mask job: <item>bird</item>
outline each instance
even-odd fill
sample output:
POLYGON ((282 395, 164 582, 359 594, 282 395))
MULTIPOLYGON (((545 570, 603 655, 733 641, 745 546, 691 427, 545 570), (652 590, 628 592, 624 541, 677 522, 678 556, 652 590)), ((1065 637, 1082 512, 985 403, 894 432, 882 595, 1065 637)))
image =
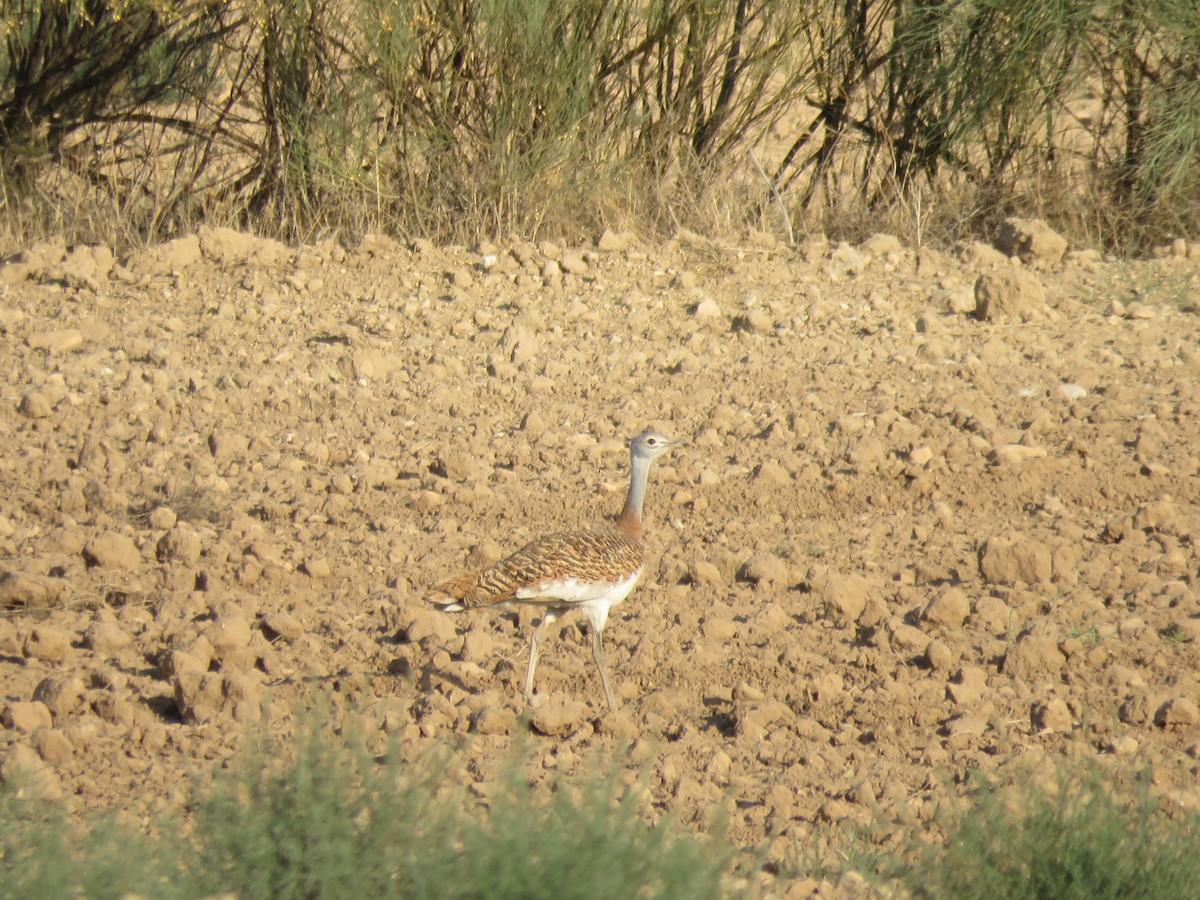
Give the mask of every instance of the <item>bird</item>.
POLYGON ((681 443, 655 431, 644 431, 630 440, 630 480, 625 504, 614 524, 587 530, 558 532, 536 539, 493 565, 446 581, 433 588, 428 599, 447 613, 483 607, 507 607, 516 602, 542 608, 544 616, 532 632, 523 695, 529 704, 534 703, 534 677, 544 636, 555 620, 572 609, 580 609, 590 624, 592 650, 610 710, 618 707, 606 667, 602 637, 610 609, 625 600, 639 581, 645 566, 642 513, 651 463, 661 455, 681 443))

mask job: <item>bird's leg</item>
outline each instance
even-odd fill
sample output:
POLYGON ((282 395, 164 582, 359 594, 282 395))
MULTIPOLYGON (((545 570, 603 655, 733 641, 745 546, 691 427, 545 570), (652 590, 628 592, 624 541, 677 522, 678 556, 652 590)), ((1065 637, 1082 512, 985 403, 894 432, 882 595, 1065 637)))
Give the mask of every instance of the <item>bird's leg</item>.
POLYGON ((524 689, 524 698, 529 703, 533 703, 533 692, 534 676, 542 641, 546 633, 558 616, 552 612, 546 612, 541 621, 532 633, 530 644, 530 653, 524 689))
POLYGON ((606 668, 604 649, 602 645, 602 628, 597 628, 593 626, 591 630, 592 634, 592 647, 593 655, 599 669, 609 708, 615 710, 617 706, 614 694, 611 688, 606 668))

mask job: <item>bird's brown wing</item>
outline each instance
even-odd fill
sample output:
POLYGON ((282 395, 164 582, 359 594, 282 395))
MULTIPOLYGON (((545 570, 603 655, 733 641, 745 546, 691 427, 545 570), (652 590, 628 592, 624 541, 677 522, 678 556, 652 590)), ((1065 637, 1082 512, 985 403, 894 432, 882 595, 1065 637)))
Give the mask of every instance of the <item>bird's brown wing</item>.
POLYGON ((436 602, 452 602, 465 608, 491 605, 518 599, 530 601, 563 599, 551 587, 566 582, 612 584, 626 579, 643 565, 642 543, 612 528, 589 531, 556 533, 536 540, 503 560, 481 571, 466 574, 438 585, 430 597, 436 602), (542 594, 542 589, 551 589, 550 593, 542 594))

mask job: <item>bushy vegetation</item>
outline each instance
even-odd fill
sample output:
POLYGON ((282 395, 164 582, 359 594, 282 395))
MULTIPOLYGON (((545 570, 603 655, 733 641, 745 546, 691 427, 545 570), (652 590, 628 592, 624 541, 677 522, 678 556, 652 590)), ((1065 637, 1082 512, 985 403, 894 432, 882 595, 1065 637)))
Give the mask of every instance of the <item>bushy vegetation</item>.
POLYGON ((54 229, 121 243, 161 238, 205 222, 232 223, 302 241, 321 234, 374 229, 440 238, 593 234, 604 225, 723 230, 761 227, 789 235, 799 223, 847 234, 889 224, 912 240, 949 239, 985 230, 1011 211, 1046 214, 1061 227, 1099 244, 1133 249, 1200 226, 1200 11, 1172 0, 1117 5, 1099 0, 949 0, 940 4, 863 0, 834 4, 805 0, 290 0, 15 0, 0 8, 0 201, 12 233, 54 229))
MULTIPOLYGON (((0 787, 0 896, 28 898, 83 896, 306 898, 351 896, 465 898, 729 897, 752 894, 760 854, 735 851, 718 826, 701 838, 663 821, 649 826, 637 787, 626 787, 621 764, 602 774, 556 778, 534 789, 522 776, 517 756, 481 796, 455 781, 451 756, 406 763, 395 746, 380 758, 369 753, 361 739, 334 733, 328 714, 303 715, 295 743, 251 745, 214 776, 197 776, 189 809, 129 828, 110 817, 71 823, 58 804, 29 799, 12 783, 0 787)), ((873 876, 884 893, 920 898, 1028 898, 1096 900, 1143 897, 1167 900, 1200 896, 1200 815, 1167 809, 1150 795, 1148 777, 1131 787, 1086 764, 1082 769, 1064 764, 1051 778, 1020 777, 1001 786, 980 780, 961 806, 951 800, 934 822, 915 827, 896 852, 882 857, 869 845, 845 847, 844 866, 873 876)), ((819 874, 836 883, 844 870, 819 870, 814 862, 795 874, 819 874)))
POLYGON ((13 897, 120 896, 128 892, 154 897, 232 895, 245 898, 396 897, 465 898, 718 897, 734 851, 718 835, 703 840, 664 824, 652 828, 643 821, 636 793, 603 775, 556 783, 538 791, 528 786, 515 764, 497 781, 486 805, 429 764, 404 765, 395 751, 378 760, 360 742, 331 735, 326 717, 311 717, 291 751, 267 745, 247 750, 208 785, 197 784, 186 830, 173 818, 153 823, 152 836, 121 827, 110 818, 75 830, 57 807, 22 798, 10 787, 0 791, 0 895, 13 897))
POLYGON ((982 784, 970 806, 961 815, 942 823, 944 844, 917 852, 918 863, 898 873, 913 897, 952 900, 1003 898, 1039 900, 1125 900, 1138 897, 1159 900, 1181 900, 1200 896, 1200 860, 1195 851, 1200 834, 1200 817, 1193 812, 1169 816, 1149 794, 1147 778, 1133 790, 1123 789, 1090 766, 1072 773, 1063 770, 1050 785, 1029 779, 999 790, 982 784))

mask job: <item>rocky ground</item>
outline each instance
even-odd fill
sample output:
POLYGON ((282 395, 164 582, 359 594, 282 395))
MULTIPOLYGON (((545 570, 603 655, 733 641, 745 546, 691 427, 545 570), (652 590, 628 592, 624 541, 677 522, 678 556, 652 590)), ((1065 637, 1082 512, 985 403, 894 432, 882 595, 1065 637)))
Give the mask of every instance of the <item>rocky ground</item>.
POLYGON ((453 746, 452 773, 483 797, 509 747, 527 746, 543 772, 573 772, 628 748, 628 765, 647 775, 647 807, 702 829, 720 805, 737 844, 767 843, 769 872, 800 845, 828 858, 861 825, 884 847, 969 790, 966 775, 1090 758, 1121 773, 1151 769, 1155 792, 1172 809, 1200 805, 1200 477, 1200 246, 1179 241, 1154 260, 1131 264, 1073 250, 1035 223, 1018 222, 992 245, 916 251, 885 235, 853 247, 811 238, 793 250, 759 234, 733 244, 684 233, 662 245, 608 232, 593 246, 409 247, 381 237, 293 249, 217 228, 115 261, 107 249, 35 244, 0 268, 0 609, 0 773, 33 777, 37 789, 78 811, 116 808, 135 823, 184 801, 188 773, 227 760, 269 696, 270 729, 286 734, 296 709, 331 694, 334 713, 403 740, 406 754, 453 746), (605 644, 621 710, 608 713, 584 632, 573 618, 562 620, 542 656, 534 708, 521 701, 529 613, 436 613, 422 602, 427 586, 550 530, 596 524, 618 511, 626 484, 627 438, 649 426, 688 442, 655 465, 646 509, 651 560, 639 589, 610 618, 605 644))

